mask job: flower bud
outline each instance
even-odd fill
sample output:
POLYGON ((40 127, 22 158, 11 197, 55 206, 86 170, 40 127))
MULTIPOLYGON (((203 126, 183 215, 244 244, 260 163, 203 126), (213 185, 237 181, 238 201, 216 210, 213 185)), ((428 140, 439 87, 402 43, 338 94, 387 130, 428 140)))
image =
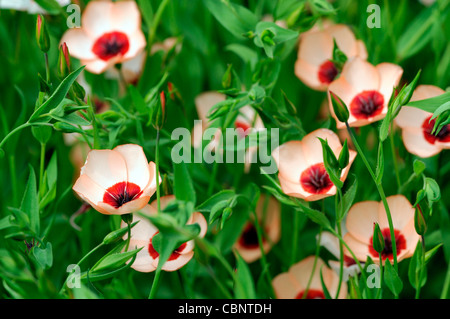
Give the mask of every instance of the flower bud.
POLYGON ((69 51, 66 43, 64 42, 60 47, 59 51, 58 66, 58 74, 60 78, 64 78, 71 72, 70 67, 71 66, 70 59, 69 51))
POLYGON ((152 117, 155 129, 161 129, 165 123, 166 115, 165 109, 166 103, 165 95, 164 91, 161 91, 159 98, 159 99, 154 106, 152 113, 152 117))
POLYGON ((334 93, 330 91, 330 96, 334 112, 339 121, 345 123, 348 121, 349 117, 349 111, 347 107, 343 101, 334 93))
POLYGON ((385 244, 384 237, 382 233, 378 223, 374 223, 374 230, 373 234, 372 243, 374 250, 380 254, 381 253, 382 253, 385 247, 385 244))
POLYGON ((348 145, 347 140, 347 138, 344 143, 338 158, 339 166, 342 170, 343 169, 349 164, 349 157, 350 157, 348 145))
POLYGON ((416 232, 421 236, 423 236, 425 233, 427 229, 427 224, 425 218, 421 209, 420 205, 417 205, 416 208, 414 218, 414 224, 416 232))
MULTIPOLYGON (((114 242, 122 238, 128 231, 128 226, 127 226, 111 232, 105 236, 102 243, 106 245, 114 242)), ((139 222, 137 221, 130 225, 131 228, 139 222)))
POLYGON ((36 37, 37 43, 41 51, 45 53, 49 51, 50 45, 50 40, 48 32, 45 21, 45 19, 40 15, 37 16, 36 31, 36 37))

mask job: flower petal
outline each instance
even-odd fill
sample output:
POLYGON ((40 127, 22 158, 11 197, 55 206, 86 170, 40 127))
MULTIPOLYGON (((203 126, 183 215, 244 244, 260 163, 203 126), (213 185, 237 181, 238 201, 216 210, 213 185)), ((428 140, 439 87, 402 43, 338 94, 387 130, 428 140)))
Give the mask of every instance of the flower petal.
POLYGON ((60 42, 61 44, 65 42, 67 45, 71 56, 83 60, 92 60, 97 58, 95 54, 92 51, 92 47, 95 41, 81 28, 74 28, 66 31, 63 36, 60 42))
POLYGON ((163 265, 162 269, 166 271, 174 271, 179 269, 188 263, 192 258, 194 254, 194 252, 192 251, 185 254, 180 254, 176 259, 169 261, 168 261, 163 265))
MULTIPOLYGON (((414 216, 415 210, 412 205, 405 196, 401 195, 394 195, 386 198, 388 205, 392 218, 394 229, 401 230, 412 220, 414 220, 414 216)), ((380 227, 383 228, 390 227, 388 222, 384 205, 380 202, 379 209, 379 219, 380 227)))
MULTIPOLYGON (((373 231, 374 223, 379 223, 379 202, 375 201, 365 201, 354 204, 349 211, 346 220, 346 227, 349 233, 357 239, 365 243, 369 243, 370 239, 373 235, 373 231)), ((383 228, 384 224, 379 226, 383 228)))
POLYGON ((142 147, 140 145, 132 144, 123 144, 125 145, 120 145, 114 148, 113 151, 118 152, 124 159, 126 164, 127 174, 127 181, 135 184, 139 186, 141 190, 145 188, 149 183, 150 177, 150 173, 148 168, 149 164, 148 165, 147 159, 142 147))
POLYGON ((380 75, 380 82, 379 91, 384 97, 385 106, 389 101, 394 89, 399 83, 403 73, 403 69, 399 66, 394 64, 388 63, 379 63, 376 67, 380 75))
POLYGON ((278 275, 272 280, 272 285, 274 289, 275 294, 278 299, 295 299, 297 296, 303 289, 295 280, 290 273, 286 272, 278 275))
POLYGON ((409 153, 416 155, 422 158, 427 158, 435 155, 441 152, 442 149, 438 143, 434 144, 430 144, 424 137, 423 132, 415 129, 405 128, 402 131, 402 136, 403 142, 405 146, 409 153))
POLYGON ((131 34, 137 30, 141 28, 141 15, 138 7, 135 1, 121 1, 119 2, 115 2, 111 9, 111 18, 114 23, 114 29, 129 34, 131 34))
POLYGON ((198 116, 201 121, 204 122, 203 125, 207 125, 208 121, 207 115, 211 108, 218 103, 223 101, 227 98, 226 97, 225 95, 217 92, 211 91, 206 92, 202 93, 195 98, 195 104, 198 116))
MULTIPOLYGON (((354 57, 348 59, 344 66, 340 77, 346 80, 351 87, 358 93, 368 90, 378 90, 380 87, 380 76, 377 68, 368 62, 364 60, 359 57, 354 57)), ((348 106, 348 102, 341 97, 348 106)), ((330 90, 334 91, 330 87, 330 90)), ((336 91, 335 93, 339 95, 336 91)))
POLYGON ((107 32, 109 32, 114 29, 114 21, 112 18, 112 12, 114 3, 107 1, 90 1, 87 5, 81 17, 82 27, 91 37, 95 39, 107 32))

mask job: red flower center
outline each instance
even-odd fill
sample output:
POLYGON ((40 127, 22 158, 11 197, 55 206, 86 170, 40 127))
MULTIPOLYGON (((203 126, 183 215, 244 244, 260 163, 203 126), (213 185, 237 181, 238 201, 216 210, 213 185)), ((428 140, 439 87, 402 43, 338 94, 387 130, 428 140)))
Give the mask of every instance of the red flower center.
POLYGON ((120 207, 124 204, 135 199, 139 198, 142 192, 139 186, 133 183, 127 182, 119 182, 112 186, 107 189, 103 197, 103 202, 104 202, 116 208, 120 207))
POLYGON ((364 91, 353 98, 350 104, 350 110, 353 116, 357 119, 367 119, 378 115, 382 112, 384 103, 384 99, 383 95, 376 91, 372 90, 368 91, 364 91))
MULTIPOLYGON (((181 255, 180 252, 184 250, 187 244, 188 243, 183 243, 183 244, 173 251, 167 261, 171 261, 175 260, 181 255)), ((159 257, 159 253, 154 249, 152 242, 153 237, 159 233, 160 232, 156 232, 150 239, 148 247, 148 252, 150 256, 154 259, 158 258, 159 257)))
POLYGON ((128 37, 125 33, 115 31, 115 32, 106 33, 96 40, 93 46, 92 50, 101 60, 106 61, 118 55, 124 55, 129 49, 129 42, 128 37))
POLYGON ((243 138, 247 136, 250 132, 250 125, 247 124, 247 123, 240 121, 237 120, 235 123, 235 128, 238 129, 242 129, 237 131, 239 135, 240 138, 243 138))
MULTIPOLYGON (((248 223, 245 228, 239 240, 239 244, 243 247, 249 249, 254 249, 259 247, 259 243, 257 233, 257 231, 253 223, 248 223)), ((265 243, 265 239, 263 235, 262 240, 262 242, 265 243)))
POLYGON ((332 188, 333 184, 331 181, 323 163, 319 163, 314 165, 313 165, 308 168, 304 171, 302 173, 300 177, 300 183, 304 190, 312 194, 321 194, 325 193, 332 188))
POLYGON ((435 124, 435 119, 431 120, 432 116, 430 116, 423 122, 422 126, 424 137, 430 144, 435 144, 436 141, 445 143, 446 142, 450 142, 450 124, 448 124, 442 127, 440 131, 436 135, 432 134, 433 129, 435 124))
POLYGON ((296 297, 295 299, 325 299, 325 295, 324 295, 323 291, 315 289, 309 289, 305 298, 303 297, 305 292, 306 291, 301 291, 296 297))
POLYGON ((335 79, 338 74, 338 70, 334 64, 334 63, 330 61, 327 61, 320 65, 318 73, 318 77, 320 82, 325 84, 329 84, 330 83, 335 79))
MULTIPOLYGON (((387 257, 391 262, 393 259, 392 242, 389 228, 385 228, 381 231, 384 239, 385 245, 384 249, 381 254, 383 262, 387 257)), ((399 230, 394 229, 394 232, 396 244, 397 256, 400 254, 402 250, 406 249, 406 240, 399 230)), ((373 235, 370 240, 369 247, 369 251, 372 256, 377 258, 379 255, 377 251, 373 247, 373 235)))

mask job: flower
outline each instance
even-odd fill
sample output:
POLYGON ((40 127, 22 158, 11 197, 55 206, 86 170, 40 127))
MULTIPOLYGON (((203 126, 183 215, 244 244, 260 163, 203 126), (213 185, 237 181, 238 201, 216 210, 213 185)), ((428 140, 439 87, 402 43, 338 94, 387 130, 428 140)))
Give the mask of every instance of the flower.
MULTIPOLYGON (((374 250, 372 240, 374 229, 374 223, 378 223, 385 241, 385 247, 382 253, 382 260, 388 258, 392 263, 393 257, 392 244, 387 216, 382 202, 372 201, 365 201, 354 204, 349 211, 346 220, 346 227, 348 232, 344 235, 343 239, 353 252, 358 260, 365 261, 369 255, 375 263, 379 263, 379 254, 374 250)), ((416 232, 414 226, 414 217, 415 209, 403 195, 394 195, 387 198, 389 209, 392 217, 396 242, 397 256, 398 261, 412 256, 420 237, 416 232)), ((350 256, 349 251, 344 248, 346 255, 350 256)))
MULTIPOLYGON (((321 271, 325 286, 326 286, 331 296, 334 298, 337 292, 339 281, 339 277, 334 271, 327 267, 323 261, 318 257, 316 265, 306 297, 304 296, 310 277, 313 271, 315 256, 310 256, 290 267, 289 271, 278 275, 273 279, 272 283, 277 299, 325 299, 320 277, 320 271, 321 271)), ((347 284, 343 281, 339 293, 338 299, 345 299, 347 295, 347 284)))
MULTIPOLYGON (((320 240, 320 245, 324 247, 332 254, 338 259, 340 259, 340 246, 339 239, 329 232, 325 231, 321 233, 320 240)), ((354 260, 350 257, 344 254, 343 271, 343 280, 348 282, 349 277, 352 277, 358 274, 360 270, 358 266, 354 260)), ((329 259, 328 263, 333 270, 338 274, 340 273, 340 261, 330 260, 329 259)))
MULTIPOLYGON (((265 255, 269 252, 273 245, 279 241, 281 233, 280 232, 281 228, 280 223, 280 204, 274 197, 261 194, 256 207, 256 213, 258 217, 258 222, 261 226, 264 235, 262 237, 263 248, 265 255)), ((246 223, 240 237, 233 247, 235 248, 246 262, 249 263, 253 262, 262 256, 261 248, 260 248, 254 219, 246 223)))
MULTIPOLYGON (((203 134, 210 124, 207 116, 212 107, 218 103, 224 101, 227 97, 223 94, 213 91, 210 91, 199 94, 195 99, 195 103, 198 115, 201 122, 194 125, 192 133, 192 144, 194 148, 199 148, 202 146, 203 134)), ((239 113, 234 122, 234 128, 237 130, 238 138, 244 138, 254 130, 260 130, 264 129, 264 125, 261 119, 255 110, 250 106, 244 106, 239 109, 239 113)), ((250 146, 246 151, 244 156, 244 169, 246 173, 250 170, 250 166, 253 161, 253 157, 257 151, 257 146, 250 146)), ((208 143, 207 147, 210 151, 214 151, 219 145, 221 136, 220 129, 217 129, 213 139, 208 143)))
POLYGON ((395 86, 397 86, 403 73, 403 69, 397 65, 389 63, 381 63, 375 66, 358 57, 355 57, 348 60, 345 64, 339 78, 330 83, 328 87, 328 92, 329 106, 331 114, 336 120, 337 128, 340 129, 345 127, 345 123, 339 121, 333 109, 330 92, 332 92, 340 98, 347 106, 350 114, 348 121, 349 126, 357 127, 366 125, 382 119, 386 116, 389 101, 395 86))
POLYGON ((104 1, 90 1, 86 7, 81 18, 82 24, 81 28, 70 29, 62 36, 61 43, 66 42, 73 57, 80 59, 82 64, 86 65, 86 69, 90 72, 98 74, 103 72, 117 63, 121 63, 136 57, 144 48, 146 44, 145 36, 140 28, 141 24, 141 17, 139 9, 137 5, 134 1, 122 1, 118 2, 104 1))
POLYGON ((365 60, 367 57, 367 52, 364 43, 356 38, 348 26, 341 24, 333 24, 328 21, 324 21, 322 26, 315 25, 311 30, 301 33, 297 59, 295 63, 295 75, 307 86, 315 90, 322 91, 326 91, 329 84, 333 81, 340 71, 332 61, 333 57, 334 39, 338 47, 348 58, 358 56, 365 60))
MULTIPOLYGON (((159 258, 159 254, 152 245, 152 240, 159 231, 148 219, 137 214, 133 214, 133 221, 139 221, 131 230, 129 249, 145 247, 138 252, 135 261, 130 267, 140 272, 151 272, 157 269, 159 258)), ((190 261, 194 254, 194 239, 184 243, 174 250, 169 258, 162 267, 162 270, 169 271, 174 271, 182 267, 190 261)), ((194 212, 186 223, 187 225, 196 223, 201 227, 199 237, 203 238, 207 230, 207 223, 203 215, 198 212, 194 212)), ((156 200, 150 204, 141 209, 140 212, 148 216, 152 216, 158 214, 156 200)), ((168 195, 160 198, 161 209, 164 209, 176 197, 172 195, 168 195)), ((127 225, 122 221, 122 228, 127 225)), ((126 234, 123 239, 128 239, 126 234)))
POLYGON ((85 201, 102 214, 115 214, 119 215, 131 213, 140 210, 149 202, 150 198, 156 190, 156 168, 153 162, 148 163, 145 155, 141 146, 133 144, 127 144, 118 146, 112 150, 91 150, 88 154, 85 164, 81 169, 81 173, 72 189, 85 201))
MULTIPOLYGON (((1 0, 0 3, 0 9, 9 9, 21 11, 26 11, 30 14, 52 14, 51 12, 47 12, 47 11, 40 7, 36 1, 30 0, 1 0)), ((69 5, 72 2, 69 0, 56 0, 57 3, 62 7, 69 5)))
MULTIPOLYGON (((283 144, 277 148, 272 152, 272 156, 276 162, 279 172, 278 176, 282 189, 285 194, 303 199, 307 201, 315 201, 336 194, 336 187, 331 181, 324 165, 322 146, 319 138, 327 140, 330 147, 337 159, 342 148, 342 146, 337 135, 333 131, 326 129, 318 129, 308 134, 300 141, 290 141, 283 144)), ((342 170, 340 178, 343 182, 346 178, 350 167, 356 156, 356 151, 349 150, 350 156, 348 165, 342 170)))
MULTIPOLYGON (((406 149, 411 153, 420 157, 425 158, 433 156, 439 153, 443 149, 450 149, 450 125, 448 124, 441 129, 437 135, 432 134, 435 123, 435 119, 431 120, 433 114, 414 107, 403 106, 395 119, 395 123, 402 129, 402 138, 406 149)), ((414 91, 410 101, 416 101, 431 98, 445 93, 445 91, 436 86, 428 85, 419 85, 414 91)))

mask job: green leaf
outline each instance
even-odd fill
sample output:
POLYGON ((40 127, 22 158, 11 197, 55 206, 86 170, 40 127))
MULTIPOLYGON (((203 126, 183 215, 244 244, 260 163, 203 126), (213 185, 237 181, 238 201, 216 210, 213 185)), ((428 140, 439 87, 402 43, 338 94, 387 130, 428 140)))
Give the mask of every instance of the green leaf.
POLYGON ((431 206, 433 202, 436 202, 440 200, 441 196, 440 188, 436 181, 430 177, 426 177, 425 180, 425 189, 429 203, 429 206, 431 206))
POLYGON ((323 273, 322 271, 324 266, 323 265, 320 269, 320 278, 323 294, 324 292, 325 299, 333 299, 329 292, 328 288, 325 284, 323 277, 323 273))
POLYGON ((96 273, 105 272, 106 270, 110 271, 121 267, 129 260, 139 252, 143 248, 139 248, 125 252, 118 252, 110 253, 106 255, 102 258, 92 267, 91 272, 96 273))
POLYGON ((61 82, 57 88, 53 93, 48 100, 47 100, 38 108, 34 112, 30 117, 29 122, 33 122, 37 120, 41 114, 49 113, 53 109, 57 108, 58 106, 64 99, 73 83, 84 68, 86 66, 82 66, 71 73, 61 82))
POLYGON ((398 275, 397 271, 394 268, 390 263, 389 259, 385 259, 384 272, 384 281, 386 285, 395 296, 399 296, 399 295, 403 288, 403 284, 401 279, 398 275))
POLYGON ((342 197, 342 200, 338 203, 338 208, 339 212, 343 215, 337 216, 337 220, 340 221, 344 218, 346 214, 350 209, 353 203, 357 193, 358 187, 358 180, 355 176, 353 183, 352 184, 345 193, 342 197))
POLYGON ((236 258, 237 265, 236 268, 236 272, 234 278, 235 279, 234 283, 234 287, 235 297, 238 299, 255 299, 256 297, 255 288, 253 278, 249 268, 245 260, 241 257, 237 251, 234 251, 236 258))
POLYGON ((418 177, 423 173, 426 167, 425 163, 423 161, 416 159, 415 159, 413 163, 413 166, 414 174, 418 177))
POLYGON ((383 144, 381 141, 379 144, 378 150, 377 163, 376 171, 375 172, 376 182, 379 186, 381 183, 384 172, 384 161, 383 148, 383 144))
POLYGON ((319 138, 320 142, 321 142, 322 146, 324 165, 330 179, 337 188, 342 188, 344 183, 343 182, 340 178, 341 172, 339 165, 338 158, 337 160, 336 156, 329 146, 327 141, 322 139, 323 138, 319 138))
POLYGON ((223 190, 219 192, 210 197, 201 204, 194 209, 199 212, 207 212, 211 211, 214 206, 218 203, 223 201, 227 201, 232 198, 236 195, 234 191, 232 190, 223 190))
POLYGON ((434 113, 438 110, 438 108, 441 113, 448 109, 450 109, 450 105, 448 105, 448 103, 450 99, 450 92, 447 92, 440 95, 431 98, 415 101, 411 101, 406 104, 406 106, 415 107, 430 113, 434 113), (445 108, 441 108, 442 104, 447 106, 445 108))
POLYGON ((30 222, 30 229, 37 235, 39 235, 40 229, 39 203, 37 190, 35 173, 33 167, 30 165, 29 167, 30 171, 28 180, 24 195, 23 196, 20 208, 20 210, 27 214, 30 222))
POLYGON ((43 244, 42 247, 36 246, 34 246, 32 250, 33 254, 38 262, 42 267, 42 268, 47 269, 51 268, 51 267, 53 263, 53 259, 52 246, 50 242, 46 243, 48 244, 43 244))
POLYGON ((304 205, 299 202, 297 202, 298 208, 295 208, 298 210, 306 214, 311 220, 312 221, 318 224, 324 228, 325 229, 331 229, 331 225, 329 220, 328 219, 325 215, 325 214, 317 210, 313 209, 310 208, 304 205))
POLYGON ((186 164, 183 162, 177 163, 173 162, 174 174, 174 194, 177 200, 189 202, 195 204, 196 200, 196 194, 191 177, 188 170, 186 164))
POLYGON ((424 263, 424 255, 422 244, 419 240, 416 246, 416 248, 412 257, 410 260, 408 271, 408 276, 410 283, 416 290, 420 287, 422 287, 425 285, 427 278, 427 274, 426 267, 424 263))

